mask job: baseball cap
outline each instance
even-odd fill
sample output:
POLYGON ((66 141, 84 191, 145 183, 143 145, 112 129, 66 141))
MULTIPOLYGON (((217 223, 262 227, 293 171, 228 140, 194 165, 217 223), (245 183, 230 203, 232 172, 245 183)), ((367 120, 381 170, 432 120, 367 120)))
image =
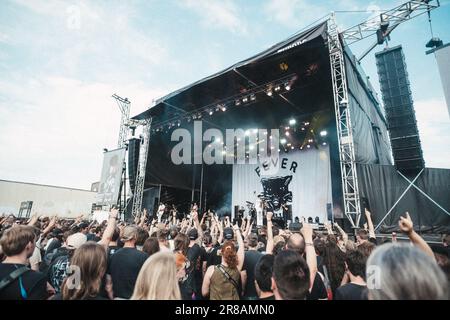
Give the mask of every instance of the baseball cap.
POLYGON ((53 237, 62 236, 64 232, 63 231, 63 230, 58 228, 54 228, 51 233, 52 238, 53 237))
POLYGON ((224 238, 227 240, 232 240, 234 237, 234 232, 232 228, 228 227, 226 228, 224 228, 223 233, 224 238))
POLYGON ((198 232, 196 228, 191 228, 188 233, 188 236, 190 240, 196 240, 198 237, 198 232))
POLYGON ((69 236, 67 239, 67 247, 70 249, 76 249, 80 247, 85 243, 87 242, 87 236, 82 233, 78 232, 69 236))

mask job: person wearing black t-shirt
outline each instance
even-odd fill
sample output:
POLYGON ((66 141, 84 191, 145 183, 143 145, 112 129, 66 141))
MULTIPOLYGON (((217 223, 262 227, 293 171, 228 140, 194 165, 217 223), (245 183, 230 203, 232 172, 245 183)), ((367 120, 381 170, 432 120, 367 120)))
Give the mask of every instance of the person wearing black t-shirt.
POLYGON ((203 262, 206 258, 206 254, 205 249, 199 246, 197 242, 198 236, 198 232, 196 228, 189 229, 188 235, 190 243, 187 252, 187 257, 190 263, 192 270, 188 276, 187 282, 192 289, 195 295, 196 299, 202 299, 201 290, 203 274, 203 262))
POLYGON ((343 282, 348 281, 348 283, 342 285, 336 289, 335 300, 367 300, 367 289, 365 281, 365 277, 366 259, 365 255, 359 250, 352 250, 346 253, 345 263, 346 267, 346 273, 343 282))
POLYGON ((137 277, 142 266, 148 257, 149 256, 145 253, 136 249, 135 245, 138 232, 137 226, 128 226, 124 228, 121 239, 124 243, 123 248, 116 251, 110 258, 107 273, 111 276, 113 287, 113 294, 114 298, 125 299, 129 299, 132 295, 137 277))
POLYGON ((258 262, 263 255, 262 253, 257 250, 258 244, 258 235, 253 233, 248 236, 247 241, 248 246, 249 250, 245 252, 244 262, 242 275, 243 275, 245 285, 244 294, 244 298, 248 300, 254 300, 258 299, 258 297, 255 286, 255 267, 258 262))
POLYGON ((272 289, 272 276, 274 260, 274 256, 271 254, 267 254, 262 256, 256 264, 255 269, 254 278, 255 276, 255 287, 258 294, 259 300, 275 300, 274 292, 273 294, 272 289))
POLYGON ((6 258, 0 265, 0 283, 4 283, 3 288, 0 289, 0 300, 42 300, 48 298, 47 283, 45 275, 39 272, 34 271, 28 268, 28 260, 32 255, 35 248, 35 233, 32 227, 19 225, 8 229, 3 235, 0 241, 0 245, 6 258))

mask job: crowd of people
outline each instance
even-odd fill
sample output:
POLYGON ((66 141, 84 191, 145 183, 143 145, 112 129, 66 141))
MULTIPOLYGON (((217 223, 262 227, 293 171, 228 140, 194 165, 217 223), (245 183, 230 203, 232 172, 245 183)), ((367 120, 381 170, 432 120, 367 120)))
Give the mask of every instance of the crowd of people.
POLYGON ((282 229, 272 222, 273 213, 267 212, 264 226, 256 226, 249 217, 233 224, 227 216, 223 219, 209 211, 202 214, 193 209, 189 219, 178 219, 175 214, 166 221, 149 220, 146 212, 129 223, 118 221, 118 211, 113 209, 104 223, 83 220, 83 216, 72 220, 33 216, 28 220, 18 220, 11 216, 0 218, 0 300, 50 299, 55 300, 111 300, 116 299, 153 300, 312 300, 449 299, 450 268, 449 255, 450 236, 443 236, 443 245, 432 249, 414 230, 413 223, 408 213, 399 220, 399 231, 406 235, 409 241, 399 241, 395 237, 381 240, 376 238, 370 212, 365 210, 367 225, 356 233, 355 237, 346 233, 338 224, 325 223, 325 231, 314 230, 311 224, 303 222, 300 230, 282 229))

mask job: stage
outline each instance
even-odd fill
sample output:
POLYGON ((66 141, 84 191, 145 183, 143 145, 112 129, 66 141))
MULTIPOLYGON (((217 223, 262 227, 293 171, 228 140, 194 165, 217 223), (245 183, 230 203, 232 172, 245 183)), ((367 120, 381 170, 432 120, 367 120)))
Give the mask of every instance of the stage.
MULTIPOLYGON (((339 219, 343 221, 348 220, 344 213, 349 213, 348 186, 364 166, 384 166, 393 168, 388 131, 383 111, 371 84, 348 47, 343 44, 342 57, 348 89, 348 101, 344 102, 351 118, 351 134, 354 157, 350 174, 342 164, 346 157, 339 145, 342 141, 341 125, 336 116, 336 83, 332 76, 335 71, 330 44, 327 21, 293 36, 250 58, 174 92, 156 101, 154 106, 132 119, 137 120, 151 119, 151 123, 145 180, 144 206, 152 213, 160 202, 177 206, 180 212, 187 212, 192 202, 197 203, 201 212, 211 209, 222 215, 235 216, 238 208, 257 201, 258 195, 263 194, 272 200, 272 209, 279 212, 282 204, 289 207, 292 217, 318 217, 320 221, 339 219), (181 153, 186 161, 180 164, 173 162, 173 151, 182 139, 174 133, 180 130, 192 137, 189 154, 181 153), (263 161, 258 161, 261 155, 269 150, 279 149, 277 170, 268 173, 261 170, 263 161), (195 161, 207 152, 209 147, 215 149, 215 157, 223 155, 222 165, 195 161), (231 155, 235 160, 239 144, 245 145, 246 164, 224 160, 231 155), (245 136, 234 135, 231 147, 225 133, 227 129, 238 130, 245 136), (272 130, 279 130, 279 143, 276 147, 269 145, 272 130), (195 146, 199 132, 194 128, 201 121, 200 146, 195 146), (216 129, 216 135, 207 137, 202 136, 209 129, 216 129), (251 132, 258 133, 256 140, 251 138, 251 132)), ((368 172, 359 174, 358 201, 364 198, 374 210, 373 215, 375 223, 381 222, 391 204, 387 202, 386 190, 375 195, 367 186, 373 178, 368 172)), ((429 227, 436 227, 435 221, 446 228, 450 226, 450 217, 430 205, 427 213, 429 227)), ((390 211, 387 227, 392 227, 406 205, 390 211)), ((425 213, 417 212, 415 195, 409 211, 413 216, 425 213)), ((442 193, 437 201, 443 203, 442 193)), ((443 189, 450 191, 450 183, 443 189)))

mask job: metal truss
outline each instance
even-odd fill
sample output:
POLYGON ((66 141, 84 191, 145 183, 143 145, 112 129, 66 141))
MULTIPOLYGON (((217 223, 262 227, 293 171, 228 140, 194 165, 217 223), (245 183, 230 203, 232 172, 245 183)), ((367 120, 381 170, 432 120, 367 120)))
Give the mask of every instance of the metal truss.
POLYGON ((334 13, 332 13, 328 23, 328 42, 332 80, 336 121, 338 137, 340 163, 344 206, 344 212, 351 224, 353 228, 358 228, 361 215, 359 191, 356 168, 354 146, 348 96, 348 92, 343 50, 340 40, 339 32, 338 32, 334 13))
POLYGON ((143 196, 145 184, 145 178, 147 162, 149 147, 150 137, 152 118, 136 121, 130 121, 128 125, 143 125, 143 130, 140 147, 138 167, 136 178, 134 197, 133 195, 132 215, 134 217, 139 216, 141 212, 143 196))
POLYGON ((121 117, 121 121, 119 133, 118 144, 118 148, 126 147, 125 146, 127 141, 128 135, 128 127, 127 125, 129 120, 130 114, 130 102, 127 98, 123 98, 119 96, 115 93, 112 97, 115 99, 118 105, 122 115, 121 117))
POLYGON ((386 36, 400 24, 427 12, 438 8, 440 5, 439 1, 427 0, 412 0, 398 6, 390 10, 384 12, 379 15, 365 21, 341 32, 341 36, 346 40, 347 44, 351 44, 358 41, 366 38, 374 34, 384 25, 383 35, 386 36))

